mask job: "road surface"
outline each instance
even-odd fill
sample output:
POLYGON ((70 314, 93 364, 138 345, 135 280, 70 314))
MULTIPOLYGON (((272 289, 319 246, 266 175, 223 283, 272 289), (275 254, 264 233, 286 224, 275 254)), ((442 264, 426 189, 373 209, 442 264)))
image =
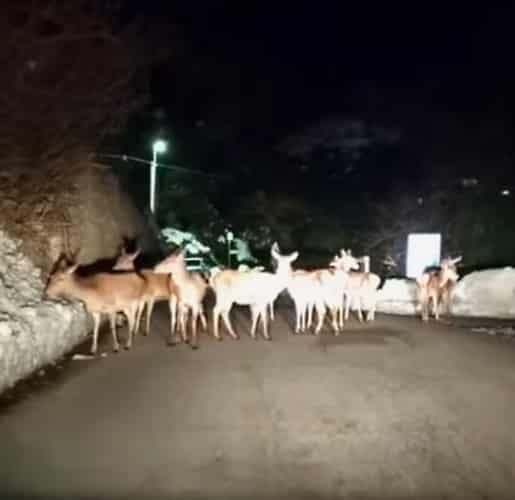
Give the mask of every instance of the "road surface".
MULTIPOLYGON (((71 361, 60 376, 0 411, 0 497, 44 499, 181 499, 310 498, 403 499, 463 498, 468 499, 515 499, 515 341, 473 333, 467 328, 380 315, 373 325, 359 325, 354 318, 348 323, 347 331, 336 339, 326 331, 321 337, 292 335, 287 323, 290 312, 282 309, 272 328, 273 342, 248 338, 248 318, 240 313, 235 323, 243 338, 238 342, 226 337, 222 344, 202 334, 198 352, 185 345, 165 347, 166 307, 157 309, 150 338, 138 337, 133 350, 93 361, 71 361)), ((103 350, 110 349, 109 335, 104 336, 103 350)))

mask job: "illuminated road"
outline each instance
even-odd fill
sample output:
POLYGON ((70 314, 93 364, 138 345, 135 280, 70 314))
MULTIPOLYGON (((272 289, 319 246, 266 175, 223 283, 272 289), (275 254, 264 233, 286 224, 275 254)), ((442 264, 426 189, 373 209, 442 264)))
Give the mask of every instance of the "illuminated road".
MULTIPOLYGON (((243 340, 218 343, 202 334, 198 352, 182 344, 171 349, 163 345, 167 316, 159 307, 152 337, 138 338, 134 350, 94 361, 75 361, 60 380, 4 409, 0 419, 0 490, 2 498, 116 499, 207 498, 358 498, 363 499, 418 498, 506 499, 515 497, 515 341, 471 333, 466 329, 380 315, 373 326, 360 326, 352 319, 345 334, 336 339, 327 333, 320 337, 289 335, 283 314, 272 326, 273 342, 253 341, 244 334, 249 327, 245 316, 236 321, 243 340)), ((111 346, 107 336, 103 348, 111 346)))

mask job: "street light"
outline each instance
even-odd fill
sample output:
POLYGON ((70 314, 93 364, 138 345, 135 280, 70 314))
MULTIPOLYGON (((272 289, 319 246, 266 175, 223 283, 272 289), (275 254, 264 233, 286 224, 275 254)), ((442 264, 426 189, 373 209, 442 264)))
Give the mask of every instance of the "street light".
POLYGON ((155 211, 155 189, 156 181, 157 159, 157 154, 165 153, 167 149, 167 143, 162 140, 156 140, 153 144, 152 148, 153 150, 153 159, 151 164, 150 179, 150 209, 153 214, 155 211))
POLYGON ((225 231, 226 235, 227 251, 227 256, 228 266, 230 269, 231 265, 231 244, 234 238, 234 234, 230 230, 226 229, 225 231))

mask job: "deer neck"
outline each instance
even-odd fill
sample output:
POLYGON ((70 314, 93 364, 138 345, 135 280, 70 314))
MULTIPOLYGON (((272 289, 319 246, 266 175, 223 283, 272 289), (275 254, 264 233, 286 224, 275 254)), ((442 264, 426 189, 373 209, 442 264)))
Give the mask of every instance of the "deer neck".
POLYGON ((82 278, 72 273, 68 282, 67 289, 62 291, 61 295, 68 299, 83 300, 88 296, 87 282, 85 282, 85 278, 82 278))
POLYGON ((439 280, 439 288, 444 288, 450 281, 450 280, 446 273, 440 273, 439 280))
POLYGON ((293 271, 290 267, 289 269, 280 269, 282 270, 276 269, 276 270, 274 274, 277 282, 279 286, 280 286, 284 285, 285 289, 286 287, 293 276, 293 271))

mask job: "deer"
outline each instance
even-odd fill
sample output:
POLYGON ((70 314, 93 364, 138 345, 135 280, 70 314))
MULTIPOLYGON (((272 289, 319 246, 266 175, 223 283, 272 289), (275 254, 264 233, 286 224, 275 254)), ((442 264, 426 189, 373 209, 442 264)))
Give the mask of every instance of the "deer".
POLYGON ((332 327, 335 334, 339 335, 338 312, 338 302, 341 302, 344 293, 342 276, 337 276, 339 271, 328 269, 321 269, 312 271, 296 270, 290 279, 288 286, 288 291, 294 303, 296 312, 296 324, 295 333, 301 333, 305 331, 306 327, 311 328, 313 312, 314 308, 317 312, 318 321, 314 331, 315 335, 319 334, 322 328, 326 314, 326 308, 329 308, 332 319, 332 327))
MULTIPOLYGON (((160 274, 156 273, 149 269, 143 269, 138 272, 144 276, 146 280, 146 286, 143 295, 143 303, 138 312, 136 322, 135 333, 139 332, 139 326, 143 311, 146 306, 146 324, 144 334, 145 336, 149 334, 150 330, 152 312, 155 302, 168 300, 170 304, 170 320, 171 328, 175 329, 177 304, 179 291, 172 275, 160 274)), ((125 246, 122 246, 122 250, 115 263, 112 270, 123 271, 135 271, 135 261, 142 251, 139 247, 133 253, 127 253, 125 246)))
POLYGON ((456 264, 462 260, 461 256, 454 258, 449 257, 441 261, 439 270, 425 272, 416 280, 417 290, 417 301, 421 309, 421 316, 423 321, 429 321, 429 307, 431 301, 433 308, 433 313, 436 320, 439 320, 439 313, 440 305, 444 303, 447 311, 449 310, 451 293, 459 278, 456 268, 456 264))
POLYGON ((245 272, 229 269, 222 270, 210 278, 210 284, 216 295, 216 303, 213 310, 214 336, 218 340, 222 340, 219 330, 219 320, 220 315, 231 337, 236 340, 240 337, 234 330, 230 321, 230 312, 234 304, 250 306, 251 316, 251 329, 250 334, 253 339, 257 339, 256 332, 259 321, 261 322, 264 340, 271 340, 268 330, 268 311, 270 306, 281 292, 287 287, 291 271, 291 263, 298 258, 298 252, 294 252, 288 255, 281 255, 276 241, 271 248, 271 255, 278 264, 274 273, 259 271, 245 272))
MULTIPOLYGON (((243 264, 238 267, 238 271, 256 272, 260 272, 265 270, 264 266, 261 265, 255 266, 251 268, 243 264)), ((273 302, 269 304, 270 319, 271 319, 272 322, 274 319, 274 304, 273 302)))
POLYGON ((321 313, 325 316, 325 309, 317 298, 319 291, 319 283, 316 271, 310 271, 300 269, 293 271, 288 282, 287 290, 294 304, 296 316, 296 320, 294 332, 296 334, 304 333, 306 329, 311 327, 312 315, 312 311, 313 307, 318 306, 317 310, 319 313, 319 322, 321 313))
POLYGON ((356 260, 362 262, 364 268, 361 272, 357 270, 349 265, 349 257, 353 257, 350 249, 340 249, 340 256, 336 256, 331 263, 331 267, 339 268, 348 274, 345 291, 345 312, 344 317, 345 321, 349 320, 351 304, 357 300, 357 313, 359 322, 363 321, 362 307, 364 298, 368 297, 371 301, 370 307, 367 312, 366 322, 375 320, 376 298, 376 292, 381 282, 380 277, 376 274, 370 272, 370 259, 368 255, 356 260))
MULTIPOLYGON (((295 333, 303 333, 306 328, 311 328, 314 309, 317 313, 318 321, 314 332, 317 336, 322 328, 328 308, 331 314, 333 332, 338 336, 343 326, 343 300, 346 284, 347 272, 335 266, 330 265, 329 268, 306 271, 298 269, 292 272, 288 285, 288 291, 295 305, 296 317, 295 333)), ((351 255, 345 255, 344 259, 346 264, 346 268, 353 269, 359 269, 359 262, 351 255)))
POLYGON ((58 262, 55 270, 50 276, 45 291, 45 297, 52 299, 66 298, 83 302, 88 312, 92 315, 94 322, 93 336, 91 347, 91 354, 96 354, 98 346, 98 333, 102 314, 108 314, 112 336, 113 352, 119 352, 119 345, 116 332, 116 314, 120 312, 124 313, 128 321, 128 334, 125 349, 130 349, 132 345, 132 339, 139 309, 141 305, 142 297, 146 284, 145 278, 135 272, 113 273, 98 273, 88 276, 81 276, 77 274, 78 264, 65 261, 62 257, 58 262))
MULTIPOLYGON (((167 257, 153 268, 153 272, 159 274, 171 274, 176 285, 178 296, 178 302, 174 303, 172 297, 169 302, 170 310, 172 314, 172 308, 178 307, 179 325, 183 342, 188 344, 189 340, 187 334, 187 319, 190 311, 191 313, 191 330, 192 334, 191 345, 192 349, 198 349, 197 328, 197 323, 199 318, 204 331, 207 329, 207 321, 204 312, 202 303, 208 288, 208 284, 200 273, 187 271, 184 249, 180 249, 167 257)), ((175 330, 175 325, 171 323, 169 345, 176 345, 175 330)))

